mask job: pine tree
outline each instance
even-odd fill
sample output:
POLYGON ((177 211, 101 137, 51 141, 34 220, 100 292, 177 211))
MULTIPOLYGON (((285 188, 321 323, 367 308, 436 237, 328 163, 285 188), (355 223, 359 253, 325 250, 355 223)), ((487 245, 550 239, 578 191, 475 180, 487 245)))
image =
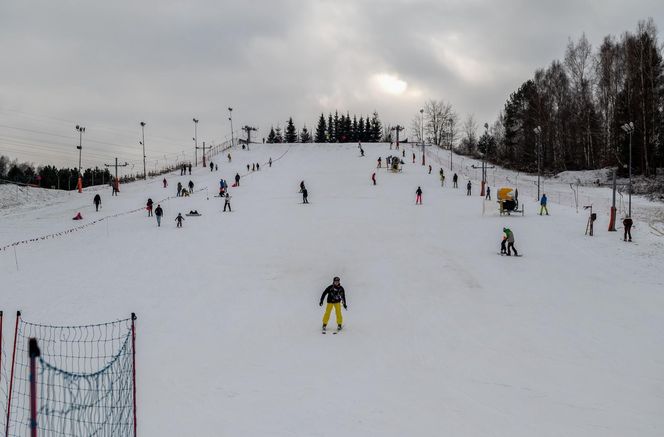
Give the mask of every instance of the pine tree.
POLYGON ((283 135, 280 127, 277 127, 275 130, 275 143, 283 143, 284 141, 283 135))
POLYGON ((379 118, 378 114, 375 110, 371 120, 370 139, 367 141, 375 142, 379 142, 381 138, 382 132, 382 125, 379 118))
POLYGON ((352 140, 352 122, 349 114, 348 111, 344 120, 344 126, 345 138, 346 136, 345 142, 353 141, 352 140))
POLYGON ((358 125, 357 137, 356 141, 361 142, 365 140, 365 124, 364 119, 361 115, 358 125))
POLYGON ((341 132, 341 127, 339 121, 338 111, 335 111, 334 120, 333 118, 334 126, 334 134, 335 142, 340 142, 341 132))
POLYGON ((330 112, 328 116, 327 131, 327 142, 335 142, 336 137, 335 134, 333 119, 331 114, 330 112))
POLYGON ((275 143, 276 137, 275 131, 273 127, 271 127, 269 134, 266 141, 268 143, 275 143))
POLYGON ((316 130, 315 135, 315 142, 318 143, 325 143, 326 141, 326 125, 325 118, 323 113, 321 113, 316 130))
POLYGON ((293 122, 292 117, 288 119, 285 135, 285 142, 288 143, 296 143, 297 141, 298 136, 293 122))
POLYGON ((311 136, 305 124, 302 129, 300 135, 300 142, 303 143, 310 143, 311 141, 311 136))
POLYGON ((351 130, 351 141, 353 142, 357 142, 358 140, 358 129, 359 129, 358 125, 358 121, 356 115, 354 115, 353 118, 351 130))
POLYGON ((346 121, 345 117, 346 116, 342 114, 338 122, 338 141, 341 142, 346 142, 347 140, 347 134, 345 130, 346 121))

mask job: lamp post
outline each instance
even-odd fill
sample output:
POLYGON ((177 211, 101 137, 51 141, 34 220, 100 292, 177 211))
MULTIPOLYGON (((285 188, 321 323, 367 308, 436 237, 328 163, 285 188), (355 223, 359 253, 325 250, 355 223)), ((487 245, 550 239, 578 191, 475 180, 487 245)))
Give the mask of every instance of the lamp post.
POLYGON ((532 130, 536 135, 537 141, 536 139, 537 145, 537 156, 538 178, 537 183, 538 189, 537 200, 540 201, 540 186, 541 164, 541 134, 542 130, 540 126, 538 126, 532 130))
POLYGON ((195 143, 195 166, 197 166, 197 148, 198 150, 197 141, 197 125, 199 121, 198 119, 194 118, 193 119, 193 120, 195 128, 195 135, 193 139, 195 143))
POLYGON ((425 163, 425 150, 424 129, 424 124, 423 117, 424 109, 420 109, 421 119, 421 134, 422 154, 422 164, 424 167, 425 163))
POLYGON ((228 107, 229 113, 229 119, 231 127, 231 147, 235 146, 234 145, 234 135, 232 117, 232 112, 233 108, 232 107, 228 107))
POLYGON ((79 146, 78 144, 77 148, 79 151, 79 167, 78 165, 79 173, 79 177, 83 176, 81 172, 82 168, 82 162, 81 158, 82 150, 82 134, 85 132, 86 128, 82 126, 78 125, 77 124, 75 128, 79 133, 79 146))
POLYGON ((453 169, 453 141, 452 130, 453 120, 450 116, 449 122, 450 128, 449 136, 450 144, 450 171, 454 170, 453 169))
POLYGON ((142 142, 141 142, 143 149, 143 153, 144 173, 144 180, 148 179, 147 178, 146 163, 145 144, 144 135, 144 128, 146 125, 146 123, 142 121, 141 120, 140 125, 142 129, 142 142))
POLYGON ((634 122, 629 122, 620 127, 629 135, 629 198, 628 215, 631 219, 631 207, 632 185, 632 135, 634 131, 634 122))

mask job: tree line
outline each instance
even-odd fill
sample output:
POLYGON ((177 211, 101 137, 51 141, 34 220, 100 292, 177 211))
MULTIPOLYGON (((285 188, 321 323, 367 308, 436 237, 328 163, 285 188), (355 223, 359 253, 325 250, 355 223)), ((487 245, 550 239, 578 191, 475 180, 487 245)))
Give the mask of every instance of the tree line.
POLYGON ((358 118, 355 114, 351 117, 349 113, 339 115, 336 110, 333 116, 330 112, 327 117, 321 112, 315 131, 312 135, 305 125, 298 133, 291 116, 288 120, 284 131, 279 127, 271 127, 270 131, 266 140, 267 143, 294 143, 298 142, 305 143, 309 142, 324 143, 367 142, 378 142, 387 140, 379 115, 375 110, 372 116, 362 116, 358 118))
MULTIPOLYGON (((40 166, 36 168, 30 162, 19 162, 16 160, 11 160, 6 156, 0 156, 0 179, 7 181, 24 184, 32 185, 44 188, 51 188, 69 190, 76 189, 78 177, 78 169, 74 168, 57 168, 51 165, 40 166)), ((96 167, 85 169, 82 174, 83 186, 87 186, 107 184, 111 181, 111 174, 108 169, 100 169, 96 167)))

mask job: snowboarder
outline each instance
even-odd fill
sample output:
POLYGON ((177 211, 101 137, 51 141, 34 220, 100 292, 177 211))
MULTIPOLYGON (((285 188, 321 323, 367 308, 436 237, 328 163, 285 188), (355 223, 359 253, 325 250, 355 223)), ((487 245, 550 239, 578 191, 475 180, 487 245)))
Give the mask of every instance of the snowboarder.
POLYGON ((624 241, 628 241, 631 242, 632 240, 631 232, 631 228, 633 225, 633 220, 628 216, 623 220, 624 232, 624 241))
POLYGON ((487 200, 491 200, 490 188, 488 185, 486 188, 486 194, 485 199, 487 200))
POLYGON ((251 171, 255 171, 255 164, 252 163, 252 166, 251 171))
POLYGON ((361 158, 362 157, 366 156, 365 155, 363 148, 360 147, 361 158))
POLYGON ((379 157, 377 161, 377 168, 381 168, 382 162, 382 157, 379 157))
POLYGON ((211 161, 210 163, 210 170, 211 172, 214 171, 214 165, 211 161))
POLYGON ((236 173, 235 180, 235 186, 238 187, 240 186, 240 177, 239 173, 236 173))
POLYGON ((418 186, 418 188, 416 191, 416 205, 419 204, 421 205, 422 203, 422 190, 420 186, 418 186))
POLYGON ((376 174, 374 171, 371 178, 374 186, 376 185, 376 174))
POLYGON ((193 181, 190 180, 188 184, 189 188, 189 193, 192 194, 193 194, 194 185, 193 181))
POLYGON ((268 163, 270 168, 272 165, 272 161, 271 157, 270 156, 268 163))
POLYGON ((182 221, 184 221, 185 220, 181 213, 178 213, 178 215, 175 219, 175 220, 177 223, 176 227, 179 228, 183 227, 182 226, 182 221))
POLYGON ((519 255, 514 245, 515 240, 513 232, 508 228, 503 228, 503 231, 507 240, 507 256, 511 256, 511 252, 513 249, 515 257, 519 255))
POLYGON ((163 188, 167 188, 168 184, 167 185, 167 181, 165 177, 163 180, 163 188))
POLYGON ((467 184, 467 196, 471 196, 472 192, 472 185, 470 179, 467 184))
POLYGON ((113 182, 112 192, 112 196, 117 196, 119 192, 119 182, 117 178, 115 178, 113 182))
POLYGON ((305 186, 302 191, 303 200, 303 204, 308 204, 308 191, 305 186))
POLYGON ((96 208, 96 211, 98 211, 101 204, 101 198, 99 194, 96 194, 94 197, 93 202, 96 208))
POLYGON ((415 163, 416 156, 414 152, 412 154, 412 163, 415 163))
POLYGON ((258 163, 256 163, 256 170, 259 171, 260 169, 260 164, 258 163))
POLYGON ((402 157, 405 158, 405 149, 403 149, 402 152, 402 157))
POLYGON ((325 332, 333 307, 334 308, 338 327, 337 326, 338 331, 342 329, 343 320, 341 310, 341 304, 343 304, 344 309, 347 310, 347 305, 344 288, 340 284, 340 277, 333 277, 333 284, 327 287, 322 294, 320 299, 319 306, 322 306, 325 298, 327 295, 327 304, 323 320, 322 330, 325 332))
POLYGON ((223 212, 226 212, 226 208, 228 207, 229 212, 232 212, 230 201, 231 195, 230 197, 229 193, 226 193, 224 199, 224 207, 223 212))
POLYGON ((159 204, 155 210, 155 214, 158 226, 159 228, 160 226, 161 219, 163 215, 163 210, 159 204))
POLYGON ((228 162, 230 163, 232 160, 231 154, 229 152, 227 155, 228 162))
POLYGON ((177 187, 177 193, 176 197, 180 197, 181 196, 182 186, 181 182, 178 182, 177 187))
POLYGON ((429 164, 428 170, 428 174, 431 174, 432 168, 431 164, 430 166, 429 164))
POLYGON ((153 210, 153 202, 151 198, 150 197, 147 201, 146 208, 148 212, 148 217, 153 216, 152 212, 153 210))
POLYGON ((540 199, 540 204, 541 206, 539 215, 542 215, 543 211, 545 211, 547 216, 548 215, 549 215, 547 207, 547 198, 546 194, 542 194, 541 198, 540 199))
POLYGON ((82 220, 83 218, 81 213, 79 212, 71 219, 76 220, 82 220))
POLYGON ((453 188, 458 188, 458 175, 455 173, 454 172, 453 179, 453 188))
POLYGON ((250 171, 250 166, 251 165, 247 164, 247 171, 250 171))

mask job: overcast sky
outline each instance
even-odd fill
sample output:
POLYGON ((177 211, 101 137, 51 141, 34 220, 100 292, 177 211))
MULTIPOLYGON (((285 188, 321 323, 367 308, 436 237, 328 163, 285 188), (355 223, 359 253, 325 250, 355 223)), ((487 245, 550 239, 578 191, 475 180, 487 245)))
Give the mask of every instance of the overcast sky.
POLYGON ((292 115, 299 130, 304 123, 313 130, 319 113, 336 110, 365 115, 377 109, 384 123, 408 125, 427 98, 450 101, 462 118, 473 112, 479 124, 494 121, 508 96, 537 69, 563 57, 568 37, 578 38, 584 31, 595 48, 605 35, 634 30, 639 19, 653 17, 658 27, 664 23, 664 8, 659 0, 614 1, 432 0, 371 0, 253 1, 247 0, 131 1, 6 0, 0 3, 0 153, 39 163, 51 162, 76 166, 78 135, 73 126, 85 125, 83 166, 101 165, 117 156, 123 161, 140 161, 140 121, 145 120, 148 161, 173 159, 180 150, 192 151, 193 117, 199 118, 198 141, 217 142, 231 135, 227 107, 233 107, 234 130, 246 123, 260 128, 259 137, 266 136, 271 125, 282 125, 292 115))

